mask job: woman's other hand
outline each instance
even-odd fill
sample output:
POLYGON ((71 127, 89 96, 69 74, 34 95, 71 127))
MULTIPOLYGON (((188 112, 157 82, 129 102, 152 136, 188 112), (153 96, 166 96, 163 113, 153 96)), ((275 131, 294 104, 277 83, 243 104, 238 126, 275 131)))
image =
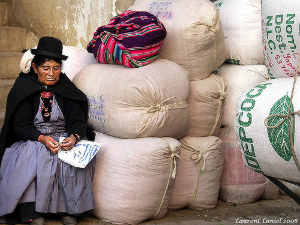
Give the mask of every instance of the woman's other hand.
POLYGON ((61 148, 64 150, 69 150, 73 148, 76 143, 77 140, 76 139, 74 135, 73 134, 69 136, 70 137, 65 138, 61 144, 61 148))
POLYGON ((53 138, 49 136, 41 135, 38 137, 38 141, 44 144, 53 154, 57 154, 57 153, 60 149, 61 147, 59 143, 53 138))

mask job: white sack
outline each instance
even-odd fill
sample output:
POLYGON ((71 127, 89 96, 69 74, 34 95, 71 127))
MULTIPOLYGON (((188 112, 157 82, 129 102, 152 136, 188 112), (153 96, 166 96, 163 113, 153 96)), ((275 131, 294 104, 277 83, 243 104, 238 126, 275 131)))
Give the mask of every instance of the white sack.
MULTIPOLYGON (((62 60, 62 72, 66 74, 71 81, 79 71, 88 65, 97 63, 92 53, 87 52, 87 50, 76 47, 70 46, 63 46, 63 54, 69 57, 65 60, 62 60)), ((20 70, 24 73, 28 73, 30 69, 31 63, 34 56, 29 49, 23 55, 20 62, 20 70)))
POLYGON ((240 96, 243 92, 253 87, 259 83, 267 80, 268 78, 266 66, 262 65, 235 65, 225 64, 221 66, 219 71, 219 75, 223 77, 227 84, 227 92, 225 100, 224 105, 222 120, 222 124, 226 126, 232 126, 234 125, 236 110, 236 106, 240 96))
POLYGON ((97 62, 93 54, 89 53, 86 49, 82 49, 77 47, 69 46, 64 46, 63 49, 63 54, 68 56, 67 60, 63 60, 62 71, 64 73, 68 76, 70 80, 73 80, 75 76, 79 73, 80 70, 91 64, 96 64, 97 62))
POLYGON ((137 224, 147 219, 163 217, 167 213, 167 209, 170 192, 176 173, 176 160, 181 142, 171 138, 149 138, 127 139, 122 139, 111 137, 97 132, 95 141, 102 145, 102 151, 97 154, 94 181, 94 192, 95 206, 94 213, 99 218, 114 224, 137 224))
POLYGON ((164 41, 164 45, 161 50, 161 57, 168 59, 177 63, 189 71, 189 76, 190 80, 194 80, 203 79, 207 77, 221 65, 225 60, 226 56, 223 31, 219 19, 219 14, 214 4, 208 0, 188 0, 188 4, 186 0, 138 0, 128 9, 137 10, 145 10, 159 17, 165 26, 167 31, 167 35, 164 41))
POLYGON ((220 191, 220 199, 226 202, 230 202, 238 204, 242 204, 254 202, 261 198, 265 191, 266 185, 266 181, 265 177, 261 174, 256 172, 249 168, 244 164, 240 147, 238 139, 235 134, 234 127, 228 126, 221 129, 220 138, 223 142, 223 148, 225 161, 224 166, 224 170, 222 176, 221 186, 220 191))
POLYGON ((262 37, 261 14, 261 0, 219 0, 215 2, 215 3, 219 10, 221 24, 224 32, 225 44, 226 49, 228 53, 229 57, 227 61, 234 64, 253 65, 264 64, 263 44, 262 37))
POLYGON ((146 66, 138 68, 126 68, 118 65, 96 64, 88 66, 77 75, 74 80, 75 85, 83 91, 88 96, 90 108, 89 113, 89 122, 95 130, 113 136, 123 138, 150 137, 182 137, 187 133, 188 119, 188 106, 187 101, 189 90, 189 83, 187 73, 183 68, 172 62, 167 60, 158 60, 146 66))
POLYGON ((212 136, 207 137, 185 137, 179 141, 183 144, 180 149, 180 159, 178 160, 176 177, 168 208, 177 209, 187 207, 199 210, 216 207, 218 201, 221 176, 223 171, 224 157, 222 147, 222 142, 219 138, 212 136))
POLYGON ((259 84, 255 87, 245 92, 241 97, 237 106, 237 112, 235 130, 240 142, 245 164, 254 170, 276 178, 283 179, 294 182, 300 182, 300 169, 296 165, 300 158, 300 147, 299 129, 300 121, 299 114, 293 114, 289 113, 290 102, 292 105, 290 112, 296 112, 300 110, 300 81, 296 82, 292 99, 291 96, 294 78, 279 78, 259 84), (294 145, 295 157, 292 154, 294 145))
POLYGON ((300 43, 299 30, 300 17, 299 12, 300 8, 299 1, 295 0, 274 1, 272 0, 262 0, 262 24, 264 48, 265 64, 267 65, 270 75, 275 78, 282 77, 288 77, 293 76, 296 72, 297 66, 300 67, 300 57, 296 55, 299 53, 299 47, 300 43))
POLYGON ((115 14, 120 14, 124 11, 128 9, 128 8, 134 4, 135 0, 115 0, 114 2, 115 14))
POLYGON ((226 83, 222 76, 211 74, 208 78, 196 81, 190 81, 190 95, 188 100, 189 104, 189 127, 187 135, 194 137, 203 137, 217 135, 220 129, 223 111, 224 102, 226 95, 226 83))

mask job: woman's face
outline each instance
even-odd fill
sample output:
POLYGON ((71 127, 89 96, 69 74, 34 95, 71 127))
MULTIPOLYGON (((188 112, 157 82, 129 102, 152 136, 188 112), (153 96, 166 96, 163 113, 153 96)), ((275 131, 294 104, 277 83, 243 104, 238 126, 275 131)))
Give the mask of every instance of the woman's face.
POLYGON ((47 85, 53 85, 59 81, 59 79, 61 71, 61 65, 57 62, 53 60, 50 60, 43 63, 43 64, 37 67, 33 62, 33 65, 32 65, 35 72, 38 76, 38 79, 42 84, 47 85))

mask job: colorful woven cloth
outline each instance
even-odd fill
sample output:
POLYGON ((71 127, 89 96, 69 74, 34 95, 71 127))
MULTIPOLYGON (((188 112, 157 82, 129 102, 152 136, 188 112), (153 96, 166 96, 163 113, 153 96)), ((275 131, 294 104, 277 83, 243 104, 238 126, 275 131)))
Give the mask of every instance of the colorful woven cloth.
POLYGON ((144 66, 154 61, 158 57, 163 41, 166 36, 166 29, 157 17, 147 12, 141 11, 134 11, 128 10, 110 20, 109 24, 99 27, 94 34, 93 38, 89 43, 87 47, 88 52, 93 53, 97 61, 104 64, 120 64, 131 68, 144 66))

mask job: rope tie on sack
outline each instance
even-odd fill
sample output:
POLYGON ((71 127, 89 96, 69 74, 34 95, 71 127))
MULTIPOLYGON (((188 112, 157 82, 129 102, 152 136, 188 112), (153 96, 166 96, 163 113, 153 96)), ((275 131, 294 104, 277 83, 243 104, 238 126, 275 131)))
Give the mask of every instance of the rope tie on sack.
MULTIPOLYGON (((149 96, 149 94, 137 88, 136 88, 139 95, 139 99, 141 103, 137 104, 129 104, 122 101, 120 104, 138 109, 139 110, 144 110, 146 117, 141 123, 141 127, 137 129, 137 136, 142 137, 146 131, 151 125, 153 129, 154 128, 161 128, 164 126, 169 114, 169 110, 183 109, 188 107, 188 104, 184 101, 176 101, 177 96, 169 97, 163 99, 156 92, 151 94, 155 96, 149 96), (159 114, 161 117, 161 119, 158 118, 159 114)), ((154 85, 148 82, 150 87, 155 91, 154 85)))
POLYGON ((160 102, 153 105, 150 105, 147 111, 147 113, 153 113, 166 110, 173 109, 178 109, 182 108, 182 107, 181 103, 170 103, 170 101, 176 99, 176 98, 174 95, 173 97, 169 97, 165 99, 160 102))
POLYGON ((148 106, 148 109, 146 110, 147 118, 143 121, 141 126, 139 130, 138 131, 138 137, 143 136, 143 135, 149 126, 150 124, 156 127, 161 128, 165 125, 166 121, 169 116, 169 112, 170 110, 183 109, 188 107, 187 103, 183 101, 179 101, 173 103, 169 102, 177 98, 175 96, 173 97, 169 97, 163 100, 159 103, 158 103, 148 106), (163 118, 159 121, 157 118, 153 124, 153 118, 156 116, 154 115, 158 116, 159 112, 162 117, 163 118))
POLYGON ((219 82, 216 82, 219 88, 219 100, 218 107, 217 109, 215 122, 208 136, 212 136, 216 130, 217 128, 217 126, 221 118, 222 112, 222 107, 224 103, 224 101, 226 97, 226 87, 225 82, 223 78, 224 77, 219 77, 221 82, 221 85, 219 85, 219 82))
POLYGON ((297 78, 297 73, 294 77, 293 75, 293 84, 290 99, 290 103, 289 105, 287 114, 273 114, 266 117, 264 123, 267 128, 276 128, 286 121, 290 122, 289 123, 289 127, 288 131, 289 135, 289 142, 291 150, 292 155, 298 170, 299 170, 300 173, 300 164, 296 156, 294 146, 294 141, 293 139, 294 135, 293 126, 294 128, 294 123, 293 116, 296 115, 300 115, 300 110, 293 112, 291 112, 292 104, 292 102, 294 95, 295 86, 297 78), (269 125, 270 120, 274 119, 272 118, 280 118, 280 120, 274 125, 269 125))
POLYGON ((201 149, 196 149, 183 141, 182 142, 182 147, 188 151, 192 153, 191 158, 195 163, 199 165, 199 172, 197 178, 196 187, 194 191, 193 198, 195 201, 197 198, 197 192, 199 187, 199 183, 200 179, 201 171, 205 170, 206 164, 207 159, 212 152, 213 151, 209 151, 213 149, 212 147, 213 145, 208 146, 208 148, 204 150, 206 151, 201 151, 201 149), (203 158, 203 163, 202 168, 200 163, 203 158))
POLYGON ((166 187, 164 191, 164 193, 159 206, 154 216, 155 217, 159 215, 162 207, 165 201, 166 196, 170 185, 172 180, 174 180, 176 176, 177 164, 176 160, 181 158, 179 154, 180 145, 175 148, 169 147, 169 149, 171 152, 170 159, 170 163, 168 179, 166 187))

